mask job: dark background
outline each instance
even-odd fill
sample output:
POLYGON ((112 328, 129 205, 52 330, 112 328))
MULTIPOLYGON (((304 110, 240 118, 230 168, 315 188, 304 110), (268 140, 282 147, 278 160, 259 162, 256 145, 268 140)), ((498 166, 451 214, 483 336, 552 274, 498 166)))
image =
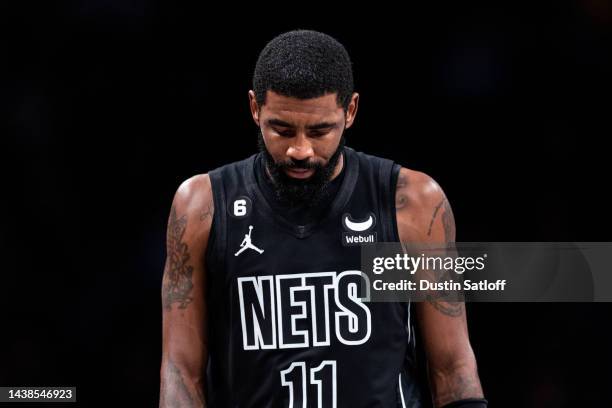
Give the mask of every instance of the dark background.
MULTIPOLYGON (((610 221, 607 195, 610 156, 605 144, 609 136, 612 6, 604 0, 557 2, 432 4, 430 8, 410 6, 402 10, 344 3, 339 10, 307 4, 275 6, 258 3, 221 12, 204 5, 187 6, 172 2, 137 0, 100 0, 65 2, 3 2, 0 6, 0 143, 2 160, 0 322, 0 385, 76 385, 81 406, 157 406, 161 334, 160 284, 164 257, 165 224, 173 194, 182 180, 256 151, 255 129, 248 112, 247 93, 258 52, 273 36, 292 28, 324 30, 344 43, 353 59, 357 92, 362 96, 355 126, 348 133, 348 146, 396 160, 406 166, 427 172, 443 186, 454 208, 459 241, 609 241, 610 221)), ((470 331, 486 395, 493 407, 610 407, 611 304, 560 304, 469 304, 468 311, 470 331)))

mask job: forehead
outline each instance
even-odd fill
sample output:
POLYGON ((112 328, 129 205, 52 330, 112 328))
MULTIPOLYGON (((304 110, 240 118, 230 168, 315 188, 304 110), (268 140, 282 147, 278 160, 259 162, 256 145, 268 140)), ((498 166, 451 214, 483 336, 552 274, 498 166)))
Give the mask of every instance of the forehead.
POLYGON ((323 119, 336 120, 338 115, 342 115, 343 109, 338 106, 336 93, 326 95, 319 97, 307 99, 300 99, 281 95, 271 91, 267 91, 265 104, 262 107, 261 112, 280 119, 311 120, 319 120, 323 119))

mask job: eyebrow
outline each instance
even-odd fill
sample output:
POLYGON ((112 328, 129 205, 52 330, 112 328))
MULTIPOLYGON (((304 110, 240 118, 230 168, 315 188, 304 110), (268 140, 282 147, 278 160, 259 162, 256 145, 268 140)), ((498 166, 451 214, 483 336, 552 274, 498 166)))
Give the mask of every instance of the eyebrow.
MULTIPOLYGON (((335 127, 337 123, 331 122, 322 122, 312 125, 306 126, 307 129, 311 130, 315 130, 328 128, 335 127)), ((274 119, 269 119, 265 122, 269 125, 285 127, 289 127, 290 128, 295 127, 295 126, 289 123, 279 119, 275 119, 273 118, 274 119)))

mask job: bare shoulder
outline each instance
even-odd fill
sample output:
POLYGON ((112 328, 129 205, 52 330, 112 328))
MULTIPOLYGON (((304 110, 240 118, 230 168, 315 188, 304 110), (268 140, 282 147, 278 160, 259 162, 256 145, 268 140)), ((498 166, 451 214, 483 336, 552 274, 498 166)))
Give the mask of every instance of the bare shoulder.
POLYGON ((450 204, 443 190, 437 182, 426 173, 402 167, 397 181, 395 202, 399 234, 402 241, 411 241, 415 240, 424 241, 455 241, 455 231, 454 218, 450 204))
POLYGON ((200 174, 189 178, 181 183, 176 192, 173 201, 168 224, 168 229, 169 233, 176 233, 180 230, 183 239, 195 249, 203 250, 206 246, 213 219, 214 209, 212 187, 209 174, 200 174))
POLYGON ((185 215, 194 220, 198 219, 201 221, 212 220, 214 208, 212 188, 210 178, 208 174, 199 174, 189 178, 181 183, 176 192, 173 203, 175 210, 185 215))
POLYGON ((398 177, 396 193, 396 209, 399 211, 409 207, 413 209, 438 203, 444 197, 444 193, 438 183, 431 177, 425 173, 418 171, 402 167, 398 177))

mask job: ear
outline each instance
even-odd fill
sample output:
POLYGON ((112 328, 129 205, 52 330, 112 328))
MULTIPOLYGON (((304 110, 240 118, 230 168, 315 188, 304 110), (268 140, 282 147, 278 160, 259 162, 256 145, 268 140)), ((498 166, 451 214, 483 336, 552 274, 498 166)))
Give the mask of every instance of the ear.
POLYGON ((348 106, 346 114, 346 121, 345 128, 349 128, 353 123, 355 119, 356 114, 357 114, 359 98, 359 94, 355 92, 355 93, 352 94, 351 100, 348 106))
POLYGON ((255 95, 253 90, 249 90, 248 94, 249 98, 249 102, 251 114, 254 121, 258 127, 260 126, 259 121, 259 107, 257 103, 255 95))

